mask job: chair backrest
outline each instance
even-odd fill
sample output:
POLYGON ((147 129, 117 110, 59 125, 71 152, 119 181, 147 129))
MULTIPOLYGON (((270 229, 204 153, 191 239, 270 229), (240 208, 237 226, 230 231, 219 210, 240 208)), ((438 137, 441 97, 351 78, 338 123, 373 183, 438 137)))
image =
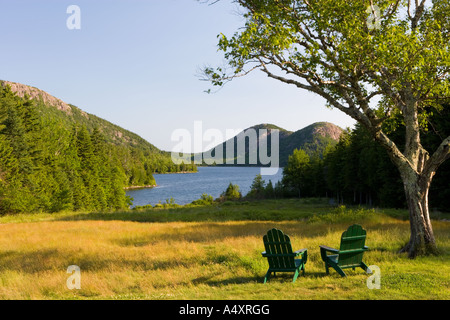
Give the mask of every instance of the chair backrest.
POLYGON ((366 232, 360 225, 354 224, 356 225, 352 225, 342 234, 339 254, 338 265, 341 266, 359 266, 362 261, 366 237, 366 232))
POLYGON ((284 234, 282 231, 274 228, 268 231, 267 233, 263 238, 266 254, 270 268, 279 269, 291 269, 295 268, 294 254, 292 248, 289 236, 284 234))

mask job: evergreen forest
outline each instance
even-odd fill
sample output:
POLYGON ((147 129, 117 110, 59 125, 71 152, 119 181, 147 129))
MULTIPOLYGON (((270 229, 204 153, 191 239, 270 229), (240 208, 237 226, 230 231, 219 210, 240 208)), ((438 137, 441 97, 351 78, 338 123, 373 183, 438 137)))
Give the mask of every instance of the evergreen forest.
POLYGON ((47 104, 41 99, 32 99, 27 96, 21 97, 12 91, 9 85, 0 86, 0 213, 43 212, 56 212, 64 210, 85 211, 110 210, 128 208, 132 200, 125 195, 125 188, 133 186, 150 186, 156 184, 152 173, 161 173, 185 171, 196 171, 196 166, 189 164, 174 165, 171 160, 170 153, 161 151, 138 136, 93 115, 89 115, 72 105, 70 115, 47 104), (120 132, 123 139, 119 139, 113 133, 120 132))
MULTIPOLYGON (((275 187, 276 195, 286 197, 327 197, 336 199, 336 203, 399 208, 406 208, 405 197, 400 175, 383 148, 373 140, 367 130, 358 124, 354 129, 344 131, 338 143, 327 148, 323 154, 311 154, 302 149, 295 149, 283 171, 283 181, 275 187)), ((423 121, 421 136, 424 147, 428 150, 436 150, 443 138, 450 135, 450 106, 445 105, 438 111, 429 112, 427 119, 423 121)), ((450 179, 450 162, 446 161, 437 171, 432 182, 429 194, 429 202, 430 210, 437 210, 448 211, 450 207, 450 189, 448 188, 450 179)), ((403 144, 405 126, 398 117, 384 124, 386 130, 395 143, 403 144)))

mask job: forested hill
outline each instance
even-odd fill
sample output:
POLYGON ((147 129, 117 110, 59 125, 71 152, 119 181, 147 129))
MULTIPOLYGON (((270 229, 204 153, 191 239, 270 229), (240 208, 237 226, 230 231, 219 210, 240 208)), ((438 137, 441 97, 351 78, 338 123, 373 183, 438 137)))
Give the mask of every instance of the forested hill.
MULTIPOLYGON (((295 149, 303 149, 311 156, 321 156, 327 147, 331 145, 336 145, 343 131, 344 130, 334 124, 326 122, 317 122, 294 132, 289 131, 272 124, 261 124, 245 129, 241 133, 210 150, 203 153, 204 164, 213 164, 213 159, 217 158, 215 151, 222 149, 223 157, 223 163, 228 163, 232 162, 237 165, 241 164, 245 165, 254 164, 254 158, 258 159, 256 166, 265 165, 260 162, 258 157, 260 151, 259 147, 263 142, 267 144, 267 149, 270 150, 272 141, 272 130, 277 129, 279 133, 279 165, 282 167, 286 165, 289 157, 295 149), (249 142, 255 139, 251 132, 256 133, 256 142, 257 148, 249 148, 249 142), (227 153, 227 145, 234 145, 234 153, 231 154, 227 153), (239 145, 245 146, 245 154, 241 155, 238 151, 239 145)), ((261 151, 264 155, 266 150, 261 151)))
POLYGON ((290 134, 283 139, 280 139, 280 161, 283 167, 287 163, 288 157, 292 154, 295 149, 301 149, 311 156, 311 157, 317 155, 321 156, 329 145, 336 145, 339 140, 342 133, 343 129, 333 123, 325 122, 317 122, 290 134))
POLYGON ((137 135, 96 116, 85 112, 39 89, 21 84, 0 80, 0 213, 72 210, 102 210, 110 208, 124 208, 130 204, 125 195, 124 187, 155 185, 153 173, 160 173, 197 170, 193 165, 174 165, 169 152, 162 151, 137 135))

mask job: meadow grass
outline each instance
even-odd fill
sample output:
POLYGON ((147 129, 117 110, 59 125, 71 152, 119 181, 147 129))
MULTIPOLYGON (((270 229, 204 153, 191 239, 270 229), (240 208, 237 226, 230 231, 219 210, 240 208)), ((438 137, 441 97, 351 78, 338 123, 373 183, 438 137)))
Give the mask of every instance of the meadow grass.
POLYGON ((0 299, 197 299, 249 300, 296 299, 450 299, 450 222, 441 220, 432 220, 440 255, 410 259, 397 251, 409 239, 409 224, 405 210, 378 210, 361 208, 331 207, 324 201, 273 200, 242 203, 226 203, 209 206, 197 206, 103 213, 82 213, 34 214, 0 217, 0 299), (319 245, 338 247, 342 232, 352 223, 360 223, 367 231, 367 244, 371 249, 363 255, 367 265, 377 265, 381 271, 381 289, 368 289, 366 282, 369 275, 360 270, 346 270, 347 278, 341 278, 333 269, 327 276, 319 251, 319 245), (264 251, 262 236, 273 227, 278 228, 290 235, 294 250, 308 248, 307 272, 292 283, 292 274, 279 274, 266 284, 261 283, 268 268, 267 260, 260 255, 264 251), (69 290, 65 283, 70 274, 65 272, 69 265, 78 265, 81 270, 81 290, 69 290))

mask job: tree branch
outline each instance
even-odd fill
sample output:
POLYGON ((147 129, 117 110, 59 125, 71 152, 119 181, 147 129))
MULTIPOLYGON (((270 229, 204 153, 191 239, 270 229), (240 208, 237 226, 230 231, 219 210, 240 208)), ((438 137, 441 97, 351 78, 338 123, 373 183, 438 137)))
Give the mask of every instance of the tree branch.
POLYGON ((427 179, 427 178, 431 179, 434 175, 441 164, 450 158, 450 136, 445 139, 442 142, 430 158, 425 163, 422 175, 427 179))

